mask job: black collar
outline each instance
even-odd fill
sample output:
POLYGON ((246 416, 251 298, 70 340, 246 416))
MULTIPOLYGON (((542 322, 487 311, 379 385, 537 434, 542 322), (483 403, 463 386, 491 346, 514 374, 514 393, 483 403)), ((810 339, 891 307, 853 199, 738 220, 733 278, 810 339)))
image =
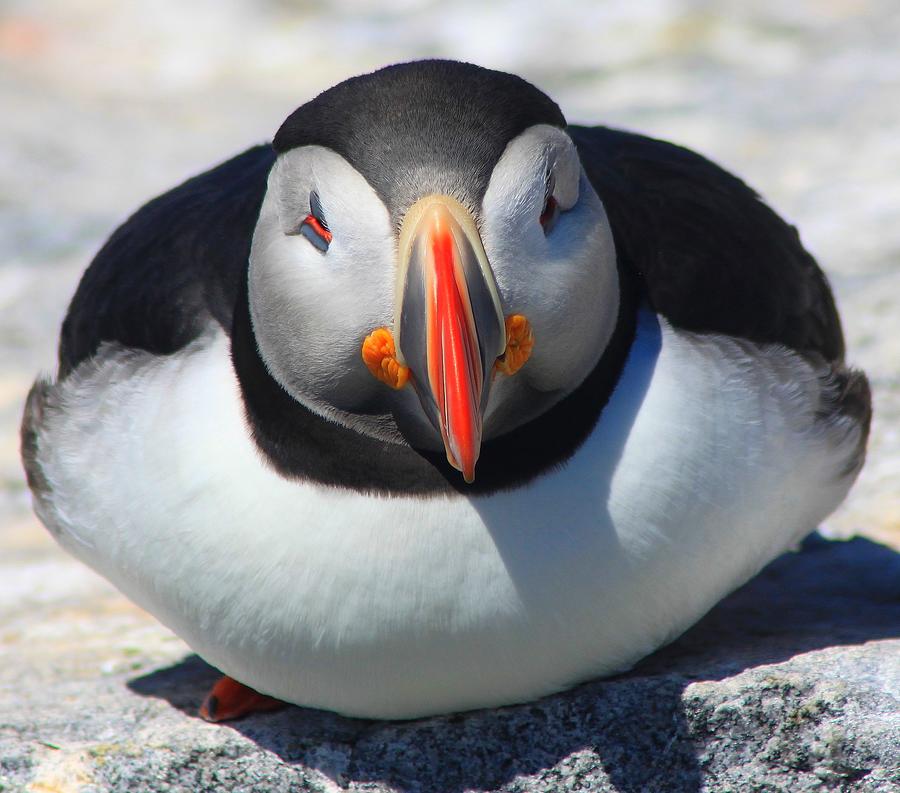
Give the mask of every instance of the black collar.
POLYGON ((246 284, 238 303, 232 335, 232 355, 254 440, 269 463, 283 476, 365 492, 429 495, 456 491, 462 494, 486 494, 520 486, 568 459, 589 436, 617 383, 635 335, 637 304, 634 287, 625 267, 619 265, 620 305, 616 327, 601 360, 577 389, 538 418, 509 433, 483 443, 475 483, 466 486, 460 473, 451 467, 442 452, 427 451, 371 438, 318 416, 290 396, 269 374, 260 356, 252 329, 246 284))

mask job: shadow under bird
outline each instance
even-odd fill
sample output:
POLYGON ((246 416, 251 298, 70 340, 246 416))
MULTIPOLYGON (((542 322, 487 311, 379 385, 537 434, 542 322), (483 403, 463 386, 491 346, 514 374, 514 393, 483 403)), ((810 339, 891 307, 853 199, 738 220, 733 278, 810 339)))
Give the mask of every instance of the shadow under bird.
POLYGON ((362 717, 403 718, 526 701, 627 667, 685 630, 716 602, 817 526, 845 497, 863 462, 871 407, 866 377, 846 367, 841 328, 827 280, 792 229, 741 181, 695 153, 668 143, 609 128, 568 125, 554 101, 519 77, 455 62, 427 61, 394 66, 338 84, 290 114, 270 145, 256 147, 149 202, 114 233, 85 272, 61 330, 58 376, 33 386, 23 421, 23 458, 38 515, 63 547, 98 571, 229 676, 216 683, 201 712, 220 720, 287 701, 362 717))

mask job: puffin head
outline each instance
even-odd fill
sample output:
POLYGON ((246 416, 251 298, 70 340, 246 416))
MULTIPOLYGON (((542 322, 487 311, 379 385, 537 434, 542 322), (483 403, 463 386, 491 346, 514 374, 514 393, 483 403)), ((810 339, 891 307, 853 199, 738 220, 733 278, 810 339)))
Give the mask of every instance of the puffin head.
POLYGON ((558 106, 543 93, 519 77, 457 62, 425 61, 393 66, 340 83, 293 112, 279 129, 273 144, 277 154, 253 238, 249 271, 250 314, 258 348, 269 372, 291 396, 318 414, 369 435, 426 450, 444 450, 450 463, 472 482, 482 443, 533 420, 579 386, 598 361, 613 332, 618 314, 618 279, 612 235, 602 203, 586 177, 558 106), (395 391, 372 376, 361 355, 362 343, 373 330, 384 327, 392 335, 398 364, 408 368, 409 384, 395 391), (514 376, 496 372, 507 350, 507 317, 524 316, 535 340, 528 361, 514 376))

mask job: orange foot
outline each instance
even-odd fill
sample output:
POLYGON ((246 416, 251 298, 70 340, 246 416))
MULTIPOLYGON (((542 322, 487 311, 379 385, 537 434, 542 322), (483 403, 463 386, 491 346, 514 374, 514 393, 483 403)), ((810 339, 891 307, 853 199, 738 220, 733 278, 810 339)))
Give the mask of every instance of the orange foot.
POLYGON ((276 698, 262 694, 247 686, 227 676, 223 676, 213 686, 200 708, 199 715, 208 722, 218 722, 237 719, 253 713, 276 711, 284 707, 288 704, 276 698))

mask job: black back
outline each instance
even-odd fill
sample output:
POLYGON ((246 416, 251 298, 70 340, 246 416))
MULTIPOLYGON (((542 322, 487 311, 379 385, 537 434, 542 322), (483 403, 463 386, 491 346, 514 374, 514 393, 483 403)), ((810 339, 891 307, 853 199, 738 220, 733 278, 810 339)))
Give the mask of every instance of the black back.
MULTIPOLYGON (((764 205, 747 185, 698 155, 670 144, 611 129, 570 127, 587 173, 606 206, 615 239, 623 288, 622 309, 612 344, 582 386, 545 415, 509 435, 484 443, 474 486, 466 486, 442 456, 376 442, 317 417, 287 395, 269 375, 258 353, 249 320, 246 285, 250 241, 275 153, 267 146, 256 147, 146 204, 113 234, 86 271, 63 325, 59 351, 61 377, 94 354, 104 340, 165 355, 183 348, 214 321, 232 336, 233 358, 258 446, 282 474, 370 490, 428 493, 456 488, 472 494, 514 486, 565 460, 588 436, 614 387, 633 338, 636 306, 643 298, 678 328, 732 335, 763 343, 777 343, 835 362, 844 355, 841 329, 827 281, 790 226, 764 205)), ((328 145, 322 129, 303 126, 336 114, 332 129, 346 127, 333 141, 348 157, 363 157, 364 141, 339 111, 340 85, 291 116, 275 138, 279 149, 312 142, 328 145)), ((512 136, 536 119, 542 124, 557 111, 548 99, 539 111, 520 110, 504 129, 512 136)), ((418 148, 415 157, 426 163, 430 144, 396 136, 393 143, 418 148)), ((503 150, 495 138, 472 163, 476 169, 503 150)), ((389 179, 389 170, 370 165, 360 169, 372 178, 389 179)), ((513 93, 521 101, 537 89, 522 90, 519 78, 510 78, 513 93)), ((421 66, 433 77, 456 68, 441 63, 421 66)), ((369 75, 351 82, 353 91, 373 84, 369 75)), ((411 80, 409 71, 398 70, 394 86, 411 80)), ((388 100, 384 97, 365 106, 364 115, 388 100)), ((377 157, 389 157, 390 148, 380 148, 377 157)))
POLYGON ((196 338, 212 318, 230 333, 238 291, 246 276, 250 245, 268 175, 275 156, 269 146, 258 146, 188 181, 143 206, 113 233, 89 266, 76 291, 63 324, 59 347, 60 376, 66 375, 82 361, 93 355, 104 340, 160 354, 174 353, 196 338))
POLYGON ((796 229, 780 218, 744 182, 692 151, 659 140, 603 127, 590 128, 571 126, 568 131, 576 143, 583 164, 608 213, 618 252, 640 281, 652 307, 678 328, 721 333, 764 343, 778 343, 804 353, 817 353, 830 362, 843 359, 844 345, 840 322, 828 281, 810 254, 803 248, 796 229))

